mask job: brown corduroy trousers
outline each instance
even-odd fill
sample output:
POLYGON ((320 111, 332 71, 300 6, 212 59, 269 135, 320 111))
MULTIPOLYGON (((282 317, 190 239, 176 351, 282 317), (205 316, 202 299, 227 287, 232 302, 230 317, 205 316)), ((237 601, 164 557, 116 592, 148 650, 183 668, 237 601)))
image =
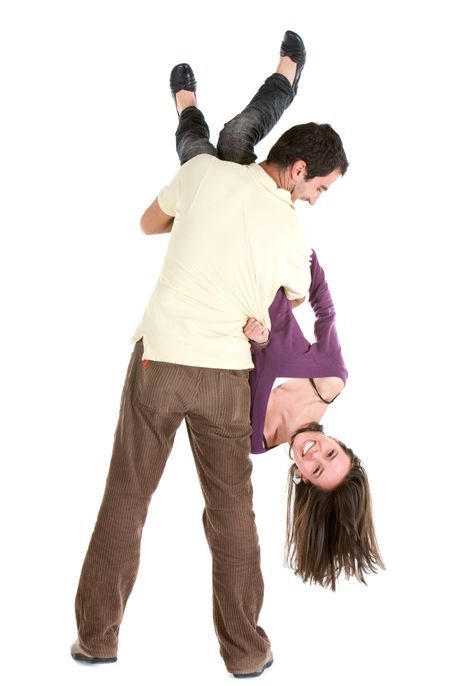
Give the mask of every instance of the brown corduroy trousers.
POLYGON ((213 615, 222 657, 228 670, 234 674, 256 671, 271 658, 270 643, 264 631, 257 623, 263 599, 263 582, 260 566, 260 552, 252 505, 251 462, 249 455, 249 396, 248 371, 201 368, 151 361, 145 368, 142 361, 142 341, 135 346, 126 377, 110 467, 103 499, 82 570, 76 600, 76 615, 81 648, 95 657, 111 657, 117 654, 119 628, 127 600, 136 579, 139 564, 141 536, 151 498, 159 483, 179 424, 185 419, 191 446, 205 502, 203 525, 212 556, 213 615))

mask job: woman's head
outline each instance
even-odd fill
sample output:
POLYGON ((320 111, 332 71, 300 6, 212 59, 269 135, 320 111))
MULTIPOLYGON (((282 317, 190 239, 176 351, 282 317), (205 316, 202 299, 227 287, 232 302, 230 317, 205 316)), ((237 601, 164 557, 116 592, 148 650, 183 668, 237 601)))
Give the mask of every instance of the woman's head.
POLYGON ((313 423, 299 429, 291 438, 290 449, 290 455, 298 468, 294 471, 305 483, 309 483, 324 490, 331 490, 338 486, 345 478, 351 467, 351 458, 347 450, 345 450, 339 441, 323 433, 323 426, 313 423))
MULTIPOLYGON (((343 572, 347 578, 353 576, 365 584, 364 574, 385 568, 379 552, 374 529, 370 491, 366 472, 359 458, 343 442, 333 439, 327 444, 322 425, 311 424, 295 433, 291 442, 291 455, 296 460, 290 470, 288 501, 286 549, 286 563, 305 581, 309 581, 335 590, 337 577, 343 572), (320 450, 325 450, 324 461, 328 460, 330 465, 338 459, 342 460, 342 472, 338 469, 338 477, 336 486, 326 488, 319 484, 320 478, 312 479, 310 474, 297 483, 293 483, 293 477, 298 475, 299 470, 311 468, 305 462, 312 447, 308 448, 308 443, 314 440, 321 442, 320 450), (331 456, 332 450, 337 450, 341 458, 331 456), (305 455, 297 455, 307 448, 305 455), (308 435, 305 444, 303 438, 308 435)), ((332 469, 325 461, 326 472, 332 469)), ((322 462, 318 460, 319 469, 322 469, 322 462)))

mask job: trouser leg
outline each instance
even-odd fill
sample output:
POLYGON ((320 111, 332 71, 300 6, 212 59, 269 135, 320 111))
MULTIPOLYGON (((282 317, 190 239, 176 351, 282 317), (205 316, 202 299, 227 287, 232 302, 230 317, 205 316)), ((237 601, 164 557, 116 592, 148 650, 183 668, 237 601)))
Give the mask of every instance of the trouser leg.
POLYGON ((178 127, 176 133, 176 150, 182 165, 192 158, 200 154, 209 154, 217 157, 216 148, 209 142, 209 129, 205 119, 201 111, 197 108, 193 106, 184 109, 180 115, 178 127))
POLYGON ((257 623, 263 600, 264 585, 260 565, 260 551, 253 509, 251 477, 249 404, 250 396, 247 371, 205 370, 196 410, 192 408, 186 419, 188 432, 205 501, 203 523, 212 558, 213 616, 221 654, 228 670, 233 673, 249 673, 262 667, 271 658, 270 643, 264 631, 257 623))
POLYGON ((225 124, 219 135, 217 147, 219 158, 243 164, 250 164, 256 160, 254 149, 257 143, 266 136, 279 120, 285 110, 291 103, 294 97, 292 88, 287 78, 280 74, 273 74, 267 79, 247 106, 241 113, 225 124))
POLYGON ((75 603, 80 645, 86 652, 97 657, 116 656, 119 630, 128 597, 133 587, 139 567, 141 537, 150 499, 158 484, 173 444, 175 433, 184 416, 184 411, 170 403, 170 390, 176 387, 176 380, 170 374, 172 365, 152 362, 146 370, 142 364, 142 342, 136 344, 129 367, 122 396, 119 419, 114 442, 112 458, 103 499, 82 570, 75 603))

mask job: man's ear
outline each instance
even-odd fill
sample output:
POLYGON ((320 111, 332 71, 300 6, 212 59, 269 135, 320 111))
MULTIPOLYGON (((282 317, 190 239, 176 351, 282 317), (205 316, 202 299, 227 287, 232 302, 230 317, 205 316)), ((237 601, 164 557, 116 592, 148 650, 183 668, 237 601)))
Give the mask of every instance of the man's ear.
POLYGON ((303 175, 304 177, 306 174, 306 163, 302 160, 298 160, 293 163, 292 162, 291 170, 291 174, 294 180, 298 180, 299 177, 303 175))

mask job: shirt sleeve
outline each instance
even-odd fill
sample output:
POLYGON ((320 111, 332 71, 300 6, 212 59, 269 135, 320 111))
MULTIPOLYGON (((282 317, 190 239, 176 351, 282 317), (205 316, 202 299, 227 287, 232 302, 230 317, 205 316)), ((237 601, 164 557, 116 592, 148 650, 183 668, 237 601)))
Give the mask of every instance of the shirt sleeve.
POLYGON ((166 214, 170 216, 175 217, 179 195, 180 179, 180 171, 175 176, 170 183, 163 188, 160 192, 157 199, 161 210, 166 214))
POLYGON ((286 279, 286 283, 282 284, 288 300, 297 300, 300 298, 306 298, 311 282, 311 276, 309 266, 309 255, 306 251, 301 262, 297 260, 292 269, 292 276, 286 279))
POLYGON ((271 340, 271 333, 269 330, 269 336, 266 342, 261 344, 259 344, 254 341, 250 340, 250 344, 251 354, 256 354, 262 350, 266 349, 270 344, 271 340))
POLYGON ((293 254, 288 263, 288 271, 285 281, 282 285, 285 293, 288 300, 295 300, 306 297, 310 288, 311 280, 311 272, 310 268, 311 254, 311 250, 306 244, 298 243, 294 249, 293 254))

